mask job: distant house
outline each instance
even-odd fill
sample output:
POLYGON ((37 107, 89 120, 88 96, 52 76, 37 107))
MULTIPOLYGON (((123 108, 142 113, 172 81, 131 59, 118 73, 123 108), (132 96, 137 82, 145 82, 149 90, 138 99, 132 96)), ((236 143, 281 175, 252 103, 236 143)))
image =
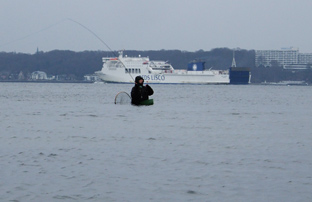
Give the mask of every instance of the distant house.
POLYGON ((47 79, 47 74, 44 72, 40 71, 36 71, 32 73, 31 74, 31 79, 34 80, 47 80, 48 78, 47 79))
POLYGON ((84 81, 98 81, 99 80, 98 76, 97 76, 94 74, 89 74, 84 76, 84 81))

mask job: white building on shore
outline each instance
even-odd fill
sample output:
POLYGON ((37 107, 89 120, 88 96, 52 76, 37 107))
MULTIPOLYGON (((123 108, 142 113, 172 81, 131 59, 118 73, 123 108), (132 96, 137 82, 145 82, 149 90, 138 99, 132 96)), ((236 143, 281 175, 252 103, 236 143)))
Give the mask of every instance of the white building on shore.
POLYGON ((299 49, 297 48, 289 47, 291 48, 283 48, 280 50, 256 50, 255 53, 255 62, 256 66, 260 66, 262 65, 266 67, 268 67, 272 66, 272 63, 277 62, 279 66, 280 65, 284 66, 287 65, 287 66, 292 65, 299 65, 297 64, 303 65, 312 64, 312 53, 299 53, 299 49))
POLYGON ((31 79, 34 80, 47 80, 48 78, 46 73, 41 71, 36 71, 32 73, 31 74, 31 79))
POLYGON ((96 81, 100 81, 100 80, 97 75, 93 74, 89 74, 84 76, 84 81, 91 81, 95 82, 96 81))

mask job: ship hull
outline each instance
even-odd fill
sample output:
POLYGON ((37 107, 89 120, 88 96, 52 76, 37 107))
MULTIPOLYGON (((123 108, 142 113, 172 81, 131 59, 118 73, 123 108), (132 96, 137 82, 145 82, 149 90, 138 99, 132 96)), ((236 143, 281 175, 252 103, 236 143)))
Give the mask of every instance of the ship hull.
POLYGON ((99 72, 97 74, 100 79, 105 82, 116 83, 133 83, 136 76, 142 76, 146 83, 153 83, 151 84, 157 83, 162 84, 160 83, 169 84, 226 84, 230 83, 229 76, 225 74, 223 75, 200 74, 177 74, 173 73, 167 74, 115 74, 99 72))

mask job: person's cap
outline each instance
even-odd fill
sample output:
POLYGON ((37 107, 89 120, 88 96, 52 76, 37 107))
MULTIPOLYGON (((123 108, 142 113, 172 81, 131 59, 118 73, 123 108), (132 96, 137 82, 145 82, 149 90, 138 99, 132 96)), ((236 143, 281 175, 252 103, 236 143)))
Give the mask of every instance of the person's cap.
POLYGON ((135 82, 138 83, 140 82, 138 81, 142 79, 144 82, 144 80, 141 76, 137 76, 135 79, 135 82))

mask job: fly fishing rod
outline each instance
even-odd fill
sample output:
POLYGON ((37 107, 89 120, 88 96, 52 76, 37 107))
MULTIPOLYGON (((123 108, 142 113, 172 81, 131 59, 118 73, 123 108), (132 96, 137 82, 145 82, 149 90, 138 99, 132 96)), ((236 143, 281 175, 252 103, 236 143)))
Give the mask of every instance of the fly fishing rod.
MULTIPOLYGON (((126 70, 127 70, 126 66, 125 65, 119 58, 115 52, 97 35, 91 30, 82 24, 76 21, 69 18, 67 19, 79 25, 91 33, 107 47, 115 56, 125 69, 126 70)), ((127 93, 123 91, 116 94, 114 102, 116 104, 126 104, 130 103, 131 99, 131 96, 127 93)), ((130 71, 125 71, 128 72, 133 81, 135 82, 135 81, 130 72, 130 71)))
MULTIPOLYGON (((116 58, 118 58, 117 54, 116 53, 116 52, 111 49, 102 39, 91 30, 89 28, 82 24, 70 18, 68 18, 68 20, 73 22, 79 25, 88 31, 92 34, 99 40, 113 53, 116 58)), ((118 59, 118 60, 126 70, 126 67, 124 63, 120 60, 118 59)), ((132 76, 130 71, 127 71, 132 79, 134 81, 135 81, 133 77, 132 76)))

